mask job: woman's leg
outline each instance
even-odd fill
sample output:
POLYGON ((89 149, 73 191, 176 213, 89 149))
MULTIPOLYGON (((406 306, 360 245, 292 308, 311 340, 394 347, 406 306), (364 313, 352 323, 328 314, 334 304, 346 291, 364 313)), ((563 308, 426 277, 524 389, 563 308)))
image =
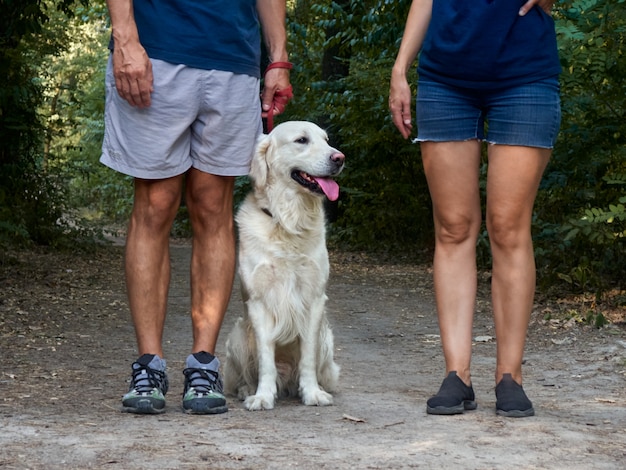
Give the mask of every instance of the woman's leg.
POLYGON ((477 285, 476 262, 476 243, 481 224, 480 195, 478 185, 481 143, 476 140, 454 142, 423 142, 421 146, 423 162, 433 205, 435 234, 434 281, 437 309, 443 350, 447 372, 456 371, 459 378, 468 386, 471 381, 470 371, 472 330, 477 285))
POLYGON ((490 145, 487 184, 487 209, 486 220, 493 258, 492 279, 492 298, 497 344, 496 384, 506 372, 519 384, 523 383, 521 367, 528 326, 534 298, 536 276, 531 231, 532 211, 540 180, 551 155, 551 150, 542 148, 500 145, 490 145))

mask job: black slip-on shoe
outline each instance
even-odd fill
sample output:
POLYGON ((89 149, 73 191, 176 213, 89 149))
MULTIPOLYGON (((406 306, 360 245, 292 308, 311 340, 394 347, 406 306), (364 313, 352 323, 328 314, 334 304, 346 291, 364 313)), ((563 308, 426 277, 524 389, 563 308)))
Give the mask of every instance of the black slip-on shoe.
POLYGON ((451 371, 444 380, 437 394, 427 401, 427 414, 444 415, 462 414, 465 410, 475 410, 477 407, 474 391, 472 385, 468 386, 457 376, 456 371, 451 371))
POLYGON ((535 414, 533 406, 531 402, 526 395, 522 386, 513 380, 511 373, 504 374, 501 380, 496 387, 496 414, 501 416, 510 417, 529 417, 535 414))

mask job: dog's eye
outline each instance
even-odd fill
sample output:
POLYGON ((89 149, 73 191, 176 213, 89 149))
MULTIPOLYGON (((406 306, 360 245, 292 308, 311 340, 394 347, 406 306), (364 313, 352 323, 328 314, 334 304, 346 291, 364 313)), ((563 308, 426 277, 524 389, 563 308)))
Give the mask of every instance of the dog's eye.
POLYGON ((307 144, 309 141, 310 140, 306 137, 301 137, 297 139, 296 138, 295 142, 301 144, 307 144))

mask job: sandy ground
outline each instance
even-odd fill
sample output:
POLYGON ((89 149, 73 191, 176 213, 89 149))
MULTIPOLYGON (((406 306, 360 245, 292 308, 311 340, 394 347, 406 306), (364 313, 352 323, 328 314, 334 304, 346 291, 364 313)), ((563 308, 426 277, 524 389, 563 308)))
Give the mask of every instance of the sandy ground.
MULTIPOLYGON (((304 468, 352 469, 455 468, 482 469, 620 469, 626 467, 626 328, 617 324, 600 330, 564 319, 544 320, 549 307, 537 305, 530 328, 525 365, 525 388, 536 409, 535 418, 507 419, 496 416, 493 379, 495 344, 484 279, 477 308, 473 368, 473 379, 479 405, 478 410, 453 417, 427 416, 424 402, 437 390, 444 374, 428 267, 375 262, 362 255, 331 254, 332 268, 328 308, 335 335, 336 359, 343 371, 333 407, 306 407, 294 400, 281 400, 273 411, 247 412, 236 399, 229 399, 229 413, 213 416, 188 416, 180 411, 183 382, 182 366, 191 344, 187 274, 190 248, 184 244, 172 248, 173 272, 170 304, 165 339, 170 380, 167 413, 157 416, 138 416, 119 412, 120 402, 135 354, 133 332, 129 321, 123 283, 121 247, 86 256, 22 253, 0 270, 0 469, 261 469, 304 468)), ((223 340, 243 308, 236 285, 217 353, 224 350, 223 340)))

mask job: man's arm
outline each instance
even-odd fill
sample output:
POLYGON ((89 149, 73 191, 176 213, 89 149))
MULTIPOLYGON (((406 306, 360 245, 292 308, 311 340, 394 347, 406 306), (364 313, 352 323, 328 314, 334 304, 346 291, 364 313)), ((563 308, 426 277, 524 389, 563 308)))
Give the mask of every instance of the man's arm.
POLYGON ((112 25, 112 34, 114 43, 113 60, 113 71, 119 95, 135 107, 148 107, 151 103, 150 95, 153 90, 153 84, 152 65, 140 41, 134 17, 132 0, 106 0, 112 25))
MULTIPOLYGON (((265 42, 267 47, 270 62, 288 62, 286 26, 285 28, 286 14, 286 0, 257 0, 257 8, 265 42)), ((273 106, 274 94, 279 90, 283 90, 289 88, 290 84, 289 75, 289 70, 282 68, 273 68, 266 73, 262 95, 262 110, 265 117, 269 111, 273 114, 278 114, 282 111, 273 106)))

